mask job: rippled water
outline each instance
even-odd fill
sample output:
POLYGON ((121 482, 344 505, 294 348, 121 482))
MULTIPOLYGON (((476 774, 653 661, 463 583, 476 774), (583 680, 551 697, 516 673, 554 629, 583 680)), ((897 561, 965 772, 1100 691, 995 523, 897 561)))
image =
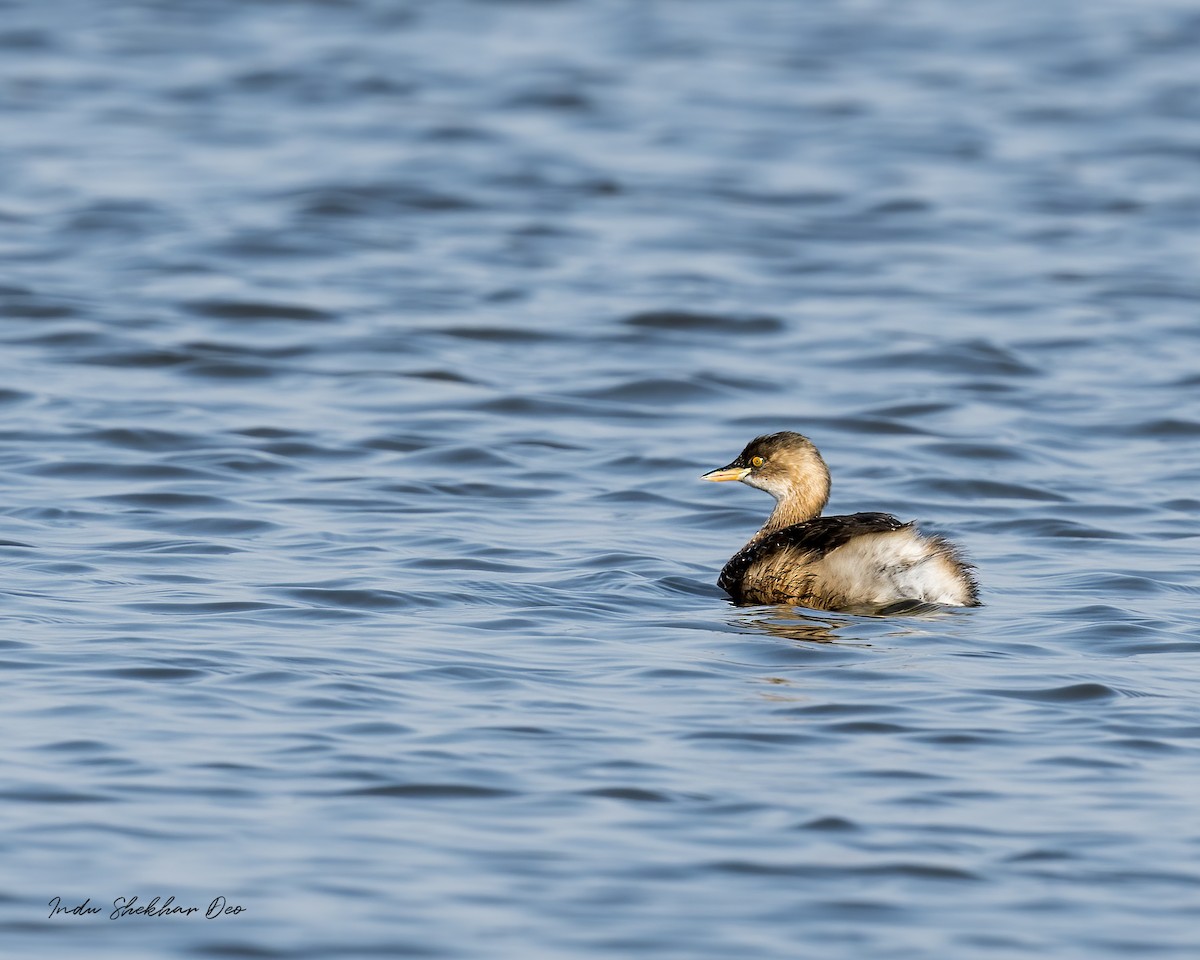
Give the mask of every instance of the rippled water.
POLYGON ((1185 2, 948 3, 614 2, 36 3, 0 1, 0 381, 3 586, 0 931, 7 955, 25 957, 477 957, 830 958, 1195 957, 1200 946, 1199 563, 1200 295, 1195 262, 1200 211, 1200 16, 1185 2), (697 482, 759 432, 800 428, 820 445, 834 473, 833 511, 888 510, 957 540, 978 562, 984 608, 878 619, 729 605, 713 581, 769 508, 760 492, 697 482), (205 908, 218 895, 242 914, 108 918, 117 898, 205 908), (49 917, 52 898, 104 912, 49 917))

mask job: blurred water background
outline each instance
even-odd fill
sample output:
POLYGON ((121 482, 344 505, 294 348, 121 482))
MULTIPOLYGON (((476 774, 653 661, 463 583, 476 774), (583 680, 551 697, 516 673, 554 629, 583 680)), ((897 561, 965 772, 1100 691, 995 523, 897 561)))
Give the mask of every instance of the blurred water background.
POLYGON ((0 488, 3 631, 0 635, 0 941, 19 958, 639 957, 657 960, 1200 956, 1200 589, 1200 272, 1200 7, 1176 0, 1051 0, 1047 3, 717 0, 0 2, 0 488), (983 609, 880 619, 729 605, 713 581, 768 510, 764 494, 697 481, 759 432, 803 430, 831 462, 834 511, 887 510, 959 541, 979 564, 983 609), (243 914, 108 918, 116 898, 205 906, 219 895, 243 914), (52 898, 104 913, 48 916, 52 898))

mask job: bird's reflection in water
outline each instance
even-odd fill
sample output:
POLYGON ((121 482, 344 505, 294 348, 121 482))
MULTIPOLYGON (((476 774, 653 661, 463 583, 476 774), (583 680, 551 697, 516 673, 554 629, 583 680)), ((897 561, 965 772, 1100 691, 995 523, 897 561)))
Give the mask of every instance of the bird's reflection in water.
POLYGON ((744 622, 765 633, 784 640, 827 644, 841 642, 836 631, 852 622, 846 618, 819 617, 796 607, 778 607, 766 615, 745 618, 744 622))
POLYGON ((837 615, 798 606, 782 605, 756 608, 753 615, 742 617, 742 622, 772 636, 787 640, 857 647, 869 647, 873 644, 863 637, 863 633, 880 634, 895 637, 913 632, 913 621, 928 621, 954 615, 943 606, 919 601, 907 600, 883 606, 856 608, 837 615))

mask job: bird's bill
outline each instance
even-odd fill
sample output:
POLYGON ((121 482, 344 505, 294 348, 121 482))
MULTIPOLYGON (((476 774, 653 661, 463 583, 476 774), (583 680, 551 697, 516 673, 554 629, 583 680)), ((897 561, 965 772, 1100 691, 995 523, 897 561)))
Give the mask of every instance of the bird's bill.
POLYGON ((751 472, 750 468, 731 465, 713 470, 702 475, 700 479, 716 482, 741 481, 751 472))

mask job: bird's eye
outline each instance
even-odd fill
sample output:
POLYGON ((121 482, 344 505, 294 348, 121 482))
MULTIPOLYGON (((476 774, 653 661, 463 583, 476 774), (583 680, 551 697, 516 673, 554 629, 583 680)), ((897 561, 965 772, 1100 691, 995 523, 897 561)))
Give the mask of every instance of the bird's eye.
POLYGON ((760 456, 755 456, 750 461, 752 466, 756 468, 761 467, 764 462, 764 458, 760 456))

